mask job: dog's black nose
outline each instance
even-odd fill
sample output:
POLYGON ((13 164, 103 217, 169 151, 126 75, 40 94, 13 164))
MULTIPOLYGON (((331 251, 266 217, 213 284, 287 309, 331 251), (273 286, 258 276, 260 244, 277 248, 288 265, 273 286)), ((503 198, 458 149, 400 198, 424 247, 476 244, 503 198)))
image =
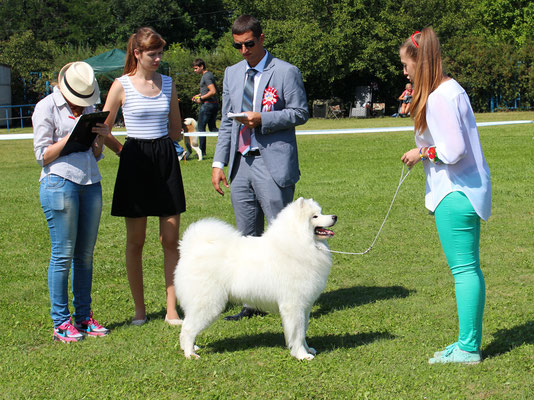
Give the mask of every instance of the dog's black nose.
POLYGON ((337 219, 337 215, 332 215, 333 222, 334 220, 336 223, 337 219))

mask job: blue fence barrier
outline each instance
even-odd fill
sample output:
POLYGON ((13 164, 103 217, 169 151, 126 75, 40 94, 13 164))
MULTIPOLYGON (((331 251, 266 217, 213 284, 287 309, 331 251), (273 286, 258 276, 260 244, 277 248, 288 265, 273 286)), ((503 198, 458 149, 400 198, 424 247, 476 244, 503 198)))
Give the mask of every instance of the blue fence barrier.
POLYGON ((6 121, 6 125, 8 132, 10 128, 10 121, 15 120, 20 120, 20 127, 23 128, 24 126, 24 119, 30 119, 34 108, 36 104, 27 104, 23 105, 0 105, 0 125, 4 121, 6 121), (13 116, 13 113, 18 111, 18 116, 13 116), (9 115, 11 110, 11 116, 9 115))

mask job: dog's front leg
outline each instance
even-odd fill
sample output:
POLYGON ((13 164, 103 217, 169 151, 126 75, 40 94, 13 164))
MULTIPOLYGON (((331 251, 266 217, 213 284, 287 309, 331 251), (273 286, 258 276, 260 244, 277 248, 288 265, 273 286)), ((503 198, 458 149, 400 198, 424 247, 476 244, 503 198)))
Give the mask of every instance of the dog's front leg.
MULTIPOLYGON (((306 337, 304 337, 304 345, 306 349, 308 352, 309 353, 315 356, 317 353, 317 351, 313 348, 308 346, 307 342, 306 341, 306 337)), ((306 315, 306 322, 305 335, 307 331, 309 326, 309 320, 311 311, 311 307, 307 310, 306 315)))
POLYGON ((292 356, 300 360, 308 359, 309 360, 313 359, 315 350, 309 348, 306 343, 305 338, 307 323, 307 314, 310 314, 307 310, 303 312, 302 308, 297 305, 286 305, 282 304, 279 308, 283 326, 286 344, 290 350, 292 356))

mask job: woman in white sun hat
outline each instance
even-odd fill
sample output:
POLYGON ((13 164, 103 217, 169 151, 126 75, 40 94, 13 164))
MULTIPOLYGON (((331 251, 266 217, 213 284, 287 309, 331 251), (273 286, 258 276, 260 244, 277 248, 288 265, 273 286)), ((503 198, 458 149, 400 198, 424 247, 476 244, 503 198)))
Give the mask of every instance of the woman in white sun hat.
POLYGON ((54 324, 53 339, 62 342, 76 342, 87 336, 106 336, 109 331, 92 318, 91 304, 91 295, 93 264, 93 252, 97 237, 102 207, 101 176, 96 162, 101 159, 104 139, 111 133, 105 124, 98 124, 93 130, 97 136, 90 149, 63 155, 61 153, 79 117, 83 114, 94 112, 94 104, 98 101, 100 93, 93 69, 86 62, 73 62, 64 66, 59 73, 58 82, 52 93, 37 103, 32 118, 34 137, 34 151, 37 161, 42 167, 40 179, 40 200, 49 228, 51 243, 51 255, 48 272, 48 282, 51 307, 51 316, 54 324), (71 270, 71 281, 73 294, 74 318, 73 322, 68 305, 68 286, 69 270, 71 270))

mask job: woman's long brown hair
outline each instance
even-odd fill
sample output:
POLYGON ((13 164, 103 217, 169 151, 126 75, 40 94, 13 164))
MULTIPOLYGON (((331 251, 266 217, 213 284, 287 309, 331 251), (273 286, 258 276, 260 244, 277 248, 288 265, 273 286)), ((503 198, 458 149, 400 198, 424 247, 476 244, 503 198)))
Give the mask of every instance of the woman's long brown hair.
POLYGON ((427 127, 426 116, 426 108, 428 96, 439 86, 443 79, 443 75, 441 53, 439 40, 431 27, 426 27, 419 33, 414 34, 405 41, 400 49, 404 49, 408 57, 416 61, 415 72, 413 83, 414 91, 411 104, 411 117, 414 121, 416 134, 422 134, 427 127))
POLYGON ((146 51, 154 50, 162 48, 166 45, 166 41, 156 32, 151 27, 143 27, 138 29, 135 33, 130 36, 128 43, 123 74, 128 75, 133 75, 137 69, 137 60, 134 53, 136 49, 141 52, 146 51))

